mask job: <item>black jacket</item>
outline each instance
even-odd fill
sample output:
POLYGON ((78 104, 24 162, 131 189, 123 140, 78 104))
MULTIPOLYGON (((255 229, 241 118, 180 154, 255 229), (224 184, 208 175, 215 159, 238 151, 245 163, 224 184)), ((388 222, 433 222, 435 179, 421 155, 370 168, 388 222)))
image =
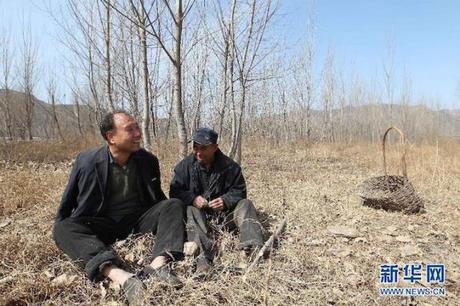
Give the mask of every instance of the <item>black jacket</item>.
POLYGON ((170 185, 170 197, 178 198, 183 201, 185 205, 192 205, 195 197, 201 195, 210 200, 220 197, 222 197, 226 210, 232 211, 240 200, 246 198, 247 194, 245 180, 243 176, 241 168, 238 164, 218 150, 216 153, 214 162, 211 168, 211 173, 209 179, 209 190, 207 195, 203 195, 203 189, 200 183, 199 177, 200 166, 192 154, 179 162, 174 171, 174 176, 170 185))
MULTIPOLYGON (((56 218, 57 222, 69 217, 90 216, 102 215, 107 204, 106 198, 108 170, 109 172, 109 150, 107 145, 95 149, 83 152, 78 155, 73 166, 66 189, 63 194, 56 218)), ((141 148, 130 157, 136 160, 137 165, 140 176, 140 180, 146 200, 142 205, 152 206, 162 200, 167 199, 161 188, 159 161, 154 155, 141 148)))

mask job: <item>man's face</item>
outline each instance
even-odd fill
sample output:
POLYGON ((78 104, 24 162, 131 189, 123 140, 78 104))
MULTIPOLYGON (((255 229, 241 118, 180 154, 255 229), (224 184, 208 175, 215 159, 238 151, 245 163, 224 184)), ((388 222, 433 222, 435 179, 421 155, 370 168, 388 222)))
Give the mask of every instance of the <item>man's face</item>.
POLYGON ((201 145, 195 142, 193 144, 193 152, 196 160, 201 164, 206 166, 210 166, 214 160, 214 156, 216 151, 217 151, 218 145, 216 144, 201 145))
POLYGON ((140 148, 142 136, 140 129, 136 120, 132 117, 122 113, 114 114, 114 130, 107 132, 107 137, 109 144, 114 146, 117 149, 122 152, 131 153, 136 152, 140 148))

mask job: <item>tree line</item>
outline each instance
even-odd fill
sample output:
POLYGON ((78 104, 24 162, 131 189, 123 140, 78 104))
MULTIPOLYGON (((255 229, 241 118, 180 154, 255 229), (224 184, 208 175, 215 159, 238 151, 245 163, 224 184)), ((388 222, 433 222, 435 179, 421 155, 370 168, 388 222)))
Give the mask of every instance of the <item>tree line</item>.
MULTIPOLYGON (((398 125, 415 139, 435 139, 440 136, 459 133, 457 127, 452 125, 450 114, 439 111, 439 101, 426 98, 415 100, 412 93, 411 80, 408 73, 398 77, 395 62, 395 47, 389 42, 387 52, 382 55, 382 76, 371 80, 363 78, 353 71, 347 71, 338 63, 332 46, 321 61, 318 55, 314 2, 311 3, 308 17, 305 21, 306 35, 297 46, 286 46, 287 39, 279 36, 280 2, 272 0, 97 0, 66 0, 63 6, 50 12, 60 30, 60 40, 67 50, 66 61, 65 90, 72 94, 73 114, 78 124, 80 134, 96 131, 100 118, 105 111, 120 108, 129 109, 141 123, 145 146, 150 147, 153 142, 171 138, 179 143, 181 157, 187 153, 187 143, 193 130, 200 126, 213 127, 225 142, 225 149, 229 155, 239 161, 244 140, 253 137, 263 137, 275 142, 299 140, 329 142, 378 141, 383 130, 390 125, 398 125), (83 121, 89 123, 83 128, 83 121)), ((4 93, 0 99, 3 135, 9 138, 24 138, 32 141, 35 100, 33 94, 38 82, 45 82, 54 137, 64 139, 63 123, 56 108, 60 83, 52 69, 38 69, 37 46, 29 32, 25 30, 18 52, 14 52, 8 35, 2 36, 0 43, 1 87, 4 93), (9 89, 17 89, 25 94, 22 109, 24 116, 14 122, 8 96, 9 89), (22 133, 18 136, 13 131, 15 125, 21 127, 22 133)))

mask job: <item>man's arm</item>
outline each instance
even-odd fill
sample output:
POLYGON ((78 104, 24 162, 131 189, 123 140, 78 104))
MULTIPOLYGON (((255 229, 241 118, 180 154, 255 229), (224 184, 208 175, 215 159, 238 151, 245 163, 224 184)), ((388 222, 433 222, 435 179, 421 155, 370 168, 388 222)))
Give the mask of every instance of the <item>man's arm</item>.
POLYGON ((174 175, 171 181, 170 186, 170 190, 169 194, 170 198, 177 198, 181 200, 186 205, 193 205, 194 199, 195 201, 196 196, 189 188, 191 187, 187 184, 189 175, 187 170, 186 163, 181 162, 174 168, 174 175))
POLYGON ((57 213, 56 217, 56 221, 61 221, 67 218, 71 215, 72 211, 77 205, 77 199, 79 191, 78 188, 78 182, 80 174, 80 170, 78 164, 79 159, 80 155, 77 155, 76 159, 70 174, 68 183, 64 191, 57 213))
POLYGON ((239 201, 247 197, 246 185, 244 177, 240 166, 236 166, 235 168, 230 170, 232 175, 229 175, 229 180, 225 183, 227 192, 221 196, 225 206, 224 210, 233 210, 236 206, 239 201))

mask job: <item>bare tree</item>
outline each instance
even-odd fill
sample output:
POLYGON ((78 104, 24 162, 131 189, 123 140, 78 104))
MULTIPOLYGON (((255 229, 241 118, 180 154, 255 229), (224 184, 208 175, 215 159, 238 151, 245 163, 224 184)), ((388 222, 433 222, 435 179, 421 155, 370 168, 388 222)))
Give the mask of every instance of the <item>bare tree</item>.
MULTIPOLYGON (((152 35, 174 68, 174 112, 180 146, 179 155, 184 158, 187 154, 187 131, 184 117, 183 106, 182 63, 183 65, 182 46, 182 37, 184 20, 192 8, 194 1, 190 1, 184 5, 183 0, 176 0, 176 5, 174 10, 169 1, 163 0, 162 3, 174 26, 173 31, 166 30, 169 34, 173 41, 173 45, 172 49, 167 47, 167 38, 163 37, 161 29, 162 21, 162 11, 159 5, 156 5, 156 11, 148 10, 142 1, 140 2, 143 11, 148 22, 149 31, 145 32, 152 35), (149 14, 155 14, 154 18, 149 14)), ((123 9, 112 4, 107 0, 102 0, 113 7, 120 14, 134 23, 138 24, 138 22, 130 17, 123 9)), ((129 0, 132 6, 135 6, 133 0, 129 0)))
POLYGON ((388 39, 386 53, 386 55, 383 61, 384 81, 385 90, 387 101, 390 106, 390 117, 392 118, 393 113, 392 113, 394 101, 395 89, 395 51, 394 40, 392 39, 388 39))
POLYGON ((0 100, 0 104, 3 116, 7 134, 7 136, 11 141, 14 137, 13 130, 13 122, 12 113, 10 109, 10 87, 11 70, 13 62, 13 59, 10 47, 11 47, 9 37, 10 39, 9 32, 3 31, 5 35, 1 36, 0 43, 0 61, 2 76, 0 87, 4 92, 1 96, 0 100))
POLYGON ((315 49, 316 21, 315 14, 314 1, 310 1, 310 7, 307 22, 307 27, 306 44, 299 60, 295 71, 294 72, 294 78, 296 90, 301 104, 302 116, 304 116, 304 122, 302 126, 304 127, 307 140, 310 140, 311 136, 311 112, 314 96, 313 65, 314 65, 315 49))
MULTIPOLYGON (((115 107, 113 99, 112 80, 112 73, 111 48, 111 27, 112 29, 111 20, 111 0, 106 0, 107 4, 105 7, 105 27, 103 27, 105 47, 105 56, 104 61, 105 59, 106 79, 106 91, 110 109, 114 110, 115 107)), ((99 10, 99 5, 98 8, 99 10)))
POLYGON ((182 84, 182 40, 183 22, 185 15, 182 0, 176 0, 176 11, 174 15, 167 1, 165 0, 165 3, 175 23, 175 33, 174 37, 175 43, 175 50, 173 56, 170 58, 175 68, 175 94, 174 99, 176 123, 178 131, 180 146, 180 156, 184 158, 187 154, 187 134, 183 111, 182 92, 183 87, 182 84))
POLYGON ((77 121, 77 125, 78 131, 80 136, 83 136, 83 132, 81 120, 81 112, 79 95, 74 91, 73 93, 74 109, 74 113, 77 121))
POLYGON ((286 91, 286 84, 282 84, 281 82, 277 82, 278 86, 278 90, 280 94, 280 98, 282 117, 282 122, 280 131, 284 132, 284 140, 288 142, 290 135, 290 131, 289 127, 290 125, 288 121, 288 105, 286 91))
MULTIPOLYGON (((246 137, 261 135, 275 141, 289 141, 299 137, 310 140, 338 141, 379 140, 381 127, 386 125, 387 111, 399 106, 389 107, 382 103, 395 104, 399 78, 395 78, 394 47, 390 44, 383 60, 384 81, 354 79, 343 67, 337 67, 334 53, 330 49, 320 78, 314 70, 316 57, 314 8, 312 3, 306 24, 308 28, 306 39, 298 56, 283 58, 278 66, 271 56, 276 54, 276 40, 267 39, 276 7, 273 0, 184 1, 150 0, 67 0, 73 27, 66 28, 67 42, 75 57, 72 68, 82 76, 73 88, 77 92, 79 104, 88 104, 96 114, 120 105, 129 107, 141 121, 146 148, 152 140, 167 134, 166 140, 173 132, 179 137, 181 157, 187 153, 187 130, 192 130, 205 123, 218 131, 230 156, 240 162, 243 141, 246 137), (165 118, 166 133, 161 129, 157 137, 156 133, 161 117, 165 118), (323 107, 321 111, 312 111, 316 105, 323 107)), ((401 100, 405 106, 405 111, 392 113, 391 120, 405 122, 412 130, 421 129, 421 123, 413 124, 412 119, 415 113, 410 105, 413 98, 401 83, 401 100)), ((430 118, 426 110, 424 118, 430 118)))
MULTIPOLYGON (((138 0, 137 4, 132 0, 130 0, 129 6, 130 4, 131 11, 134 16, 132 20, 136 22, 130 22, 130 19, 127 20, 130 24, 136 26, 138 30, 138 34, 140 49, 140 54, 142 77, 143 104, 142 107, 142 131, 144 136, 143 139, 147 148, 151 146, 150 126, 151 110, 151 102, 150 85, 151 83, 149 69, 149 60, 147 42, 147 29, 148 20, 144 9, 145 5, 145 0, 138 0)), ((136 113, 138 108, 136 104, 136 113)), ((131 66, 135 65, 134 61, 131 66)), ((136 98, 137 100, 137 94, 135 94, 136 98)), ((110 5, 109 1, 108 5, 110 5)))
POLYGON ((148 58, 147 49, 147 44, 146 27, 147 19, 145 15, 145 11, 141 8, 145 6, 143 0, 140 0, 141 5, 139 17, 139 22, 140 26, 139 28, 141 47, 142 60, 143 82, 144 96, 143 113, 142 128, 144 136, 144 140, 147 146, 150 147, 151 143, 149 128, 150 120, 150 106, 151 108, 149 89, 150 82, 149 79, 148 58))
POLYGON ((56 78, 54 72, 51 72, 49 76, 47 87, 48 97, 49 102, 51 105, 51 113, 53 120, 54 124, 57 129, 60 140, 63 141, 64 137, 60 125, 57 114, 56 107, 56 89, 57 91, 56 78))
POLYGON ((37 83, 37 47, 32 40, 30 28, 27 32, 24 29, 22 40, 22 47, 20 52, 21 56, 21 62, 20 66, 21 74, 21 79, 20 81, 22 89, 25 95, 24 103, 25 109, 25 125, 28 139, 33 140, 33 133, 32 126, 34 118, 35 104, 35 98, 33 95, 34 90, 37 83))
POLYGON ((119 34, 120 46, 118 47, 119 51, 119 60, 118 67, 119 65, 118 77, 120 78, 119 85, 122 97, 127 96, 129 108, 136 119, 142 122, 140 112, 139 100, 141 99, 139 91, 140 75, 140 69, 138 64, 140 56, 137 46, 137 42, 140 40, 137 26, 129 22, 126 24, 122 22, 120 25, 119 34))
MULTIPOLYGON (((245 111, 247 94, 250 84, 259 78, 255 73, 256 69, 269 53, 269 51, 263 52, 261 50, 264 37, 267 31, 267 28, 276 10, 276 7, 271 0, 258 1, 254 0, 249 3, 247 14, 247 24, 243 24, 242 31, 240 34, 241 40, 237 41, 238 36, 236 35, 235 30, 232 30, 232 47, 234 55, 236 70, 236 77, 238 81, 240 91, 238 97, 238 104, 233 99, 232 108, 232 135, 229 156, 239 162, 241 162, 241 153, 243 138, 243 122, 245 111)), ((235 29, 235 20, 231 26, 235 29)))
POLYGON ((325 61, 323 73, 323 91, 322 95, 323 101, 323 121, 324 129, 326 133, 323 135, 323 139, 330 142, 334 142, 335 140, 334 122, 333 118, 334 102, 336 93, 336 89, 337 85, 335 68, 334 59, 335 58, 334 53, 330 48, 325 61))
POLYGON ((214 31, 207 23, 203 13, 203 18, 208 37, 213 40, 212 42, 211 48, 218 60, 222 68, 220 75, 221 81, 220 92, 220 105, 217 112, 219 117, 218 126, 218 131, 219 135, 222 135, 225 118, 229 98, 234 99, 233 85, 234 63, 234 49, 233 45, 235 41, 235 37, 234 33, 235 27, 236 0, 231 0, 230 8, 227 16, 226 17, 222 6, 222 2, 218 0, 211 1, 215 13, 217 17, 217 23, 219 27, 219 32, 220 37, 215 38, 214 31))
POLYGON ((149 86, 150 99, 151 103, 150 105, 153 137, 158 142, 157 127, 157 123, 159 103, 160 94, 162 89, 166 83, 166 80, 160 84, 160 67, 161 49, 156 47, 156 52, 154 52, 153 67, 150 71, 149 86))
POLYGON ((410 128, 409 126, 410 122, 409 117, 409 106, 410 102, 412 99, 412 81, 410 75, 407 70, 407 69, 408 68, 404 69, 403 82, 401 90, 400 103, 400 107, 401 111, 399 113, 400 119, 400 123, 401 125, 404 130, 410 132, 410 128))
POLYGON ((205 27, 201 26, 201 24, 197 24, 194 34, 201 37, 204 37, 203 42, 196 47, 191 51, 189 56, 194 60, 192 61, 185 61, 183 68, 185 72, 183 77, 188 80, 184 87, 185 89, 184 95, 188 98, 184 100, 190 103, 184 103, 185 118, 191 133, 203 124, 210 127, 216 122, 213 120, 209 120, 206 117, 206 104, 209 103, 212 96, 212 90, 209 86, 210 80, 209 61, 210 63, 211 50, 208 46, 210 45, 209 41, 210 37, 207 35, 205 27))
MULTIPOLYGON (((72 56, 67 60, 72 70, 74 75, 82 75, 86 85, 88 89, 78 88, 77 80, 74 80, 75 85, 72 91, 74 95, 81 92, 89 92, 91 95, 85 95, 85 102, 90 108, 94 110, 94 118, 96 122, 93 126, 96 130, 105 109, 102 98, 105 86, 105 92, 107 92, 107 86, 102 84, 103 76, 101 71, 102 63, 104 60, 104 53, 99 43, 99 32, 95 18, 103 18, 95 14, 100 11, 96 6, 99 2, 89 1, 66 0, 65 10, 70 17, 63 20, 60 16, 65 14, 62 12, 58 12, 59 16, 52 12, 52 16, 62 30, 60 34, 60 40, 71 52, 72 56)), ((79 99, 83 99, 82 95, 79 99)))
POLYGON ((347 97, 345 77, 345 73, 343 67, 340 67, 338 73, 337 90, 338 114, 338 118, 334 121, 337 121, 337 140, 340 142, 344 142, 346 135, 347 131, 347 127, 345 123, 345 117, 344 119, 346 108, 347 102, 346 97, 347 97))

